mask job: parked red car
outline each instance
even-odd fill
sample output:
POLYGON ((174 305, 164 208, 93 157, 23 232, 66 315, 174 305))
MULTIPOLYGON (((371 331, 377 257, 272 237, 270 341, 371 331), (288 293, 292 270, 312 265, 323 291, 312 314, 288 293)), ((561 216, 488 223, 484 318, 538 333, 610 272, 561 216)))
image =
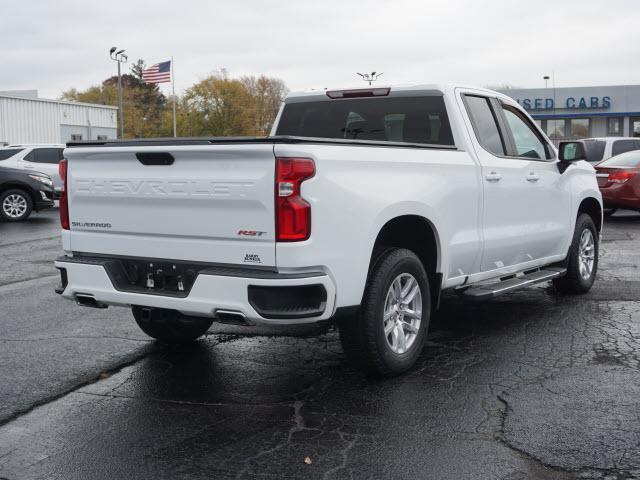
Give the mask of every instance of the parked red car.
POLYGON ((613 213, 616 209, 621 208, 640 211, 640 151, 630 151, 610 158, 600 163, 595 166, 598 183, 600 190, 602 194, 605 212, 609 214, 613 213))

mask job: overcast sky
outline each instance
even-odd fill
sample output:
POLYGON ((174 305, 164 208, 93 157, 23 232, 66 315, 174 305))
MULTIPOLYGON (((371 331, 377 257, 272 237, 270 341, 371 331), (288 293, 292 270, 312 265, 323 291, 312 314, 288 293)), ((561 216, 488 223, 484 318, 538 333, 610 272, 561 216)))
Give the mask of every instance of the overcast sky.
POLYGON ((233 76, 265 74, 282 78, 292 90, 353 85, 356 71, 383 71, 380 83, 455 82, 482 85, 544 86, 543 75, 555 72, 556 86, 640 84, 640 3, 636 0, 486 0, 429 1, 425 0, 280 0, 274 1, 240 0, 123 1, 21 0, 0 0, 1 61, 0 66, 0 89, 38 89, 41 96, 54 98, 70 87, 81 89, 98 83, 115 72, 116 66, 107 55, 111 45, 126 48, 130 59, 144 58, 148 65, 175 57, 176 87, 179 91, 223 67, 233 76))

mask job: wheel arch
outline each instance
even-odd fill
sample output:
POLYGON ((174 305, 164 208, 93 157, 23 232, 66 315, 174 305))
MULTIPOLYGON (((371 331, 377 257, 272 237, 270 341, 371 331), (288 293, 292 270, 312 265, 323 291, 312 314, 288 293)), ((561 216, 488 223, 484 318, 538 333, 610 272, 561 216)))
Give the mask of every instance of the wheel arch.
POLYGON ((600 233, 602 229, 603 215, 603 211, 601 203, 597 199, 593 197, 586 197, 581 201, 577 211, 576 219, 581 213, 585 213, 590 216, 593 220, 596 226, 598 232, 600 233))
POLYGON ((442 275, 440 271, 441 251, 440 238, 433 222, 423 216, 415 214, 404 214, 388 219, 379 230, 373 245, 369 266, 375 261, 374 257, 381 248, 388 247, 405 248, 415 253, 423 264, 429 278, 432 301, 432 305, 435 309, 439 302, 439 297, 442 280, 442 275))
POLYGON ((25 191, 30 197, 34 206, 37 198, 33 189, 29 186, 25 184, 18 182, 12 181, 0 185, 0 195, 1 195, 8 190, 15 189, 19 189, 25 191))

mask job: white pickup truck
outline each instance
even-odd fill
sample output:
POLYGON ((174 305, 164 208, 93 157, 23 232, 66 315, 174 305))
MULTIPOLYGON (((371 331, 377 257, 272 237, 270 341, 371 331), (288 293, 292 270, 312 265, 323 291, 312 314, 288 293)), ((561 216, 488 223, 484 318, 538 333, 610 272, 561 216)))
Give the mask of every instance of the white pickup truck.
POLYGON ((412 367, 425 343, 431 313, 437 308, 442 290, 454 290, 466 299, 479 300, 550 279, 561 292, 580 293, 590 290, 596 274, 603 205, 593 169, 585 160, 583 145, 572 141, 560 146, 560 155, 530 117, 510 97, 484 89, 445 85, 304 92, 288 95, 269 138, 154 139, 70 143, 60 170, 66 186, 60 206, 64 255, 54 262, 62 277, 57 293, 86 307, 129 306, 142 331, 164 342, 185 342, 203 335, 214 321, 278 325, 336 320, 346 354, 367 372, 390 377, 412 367))

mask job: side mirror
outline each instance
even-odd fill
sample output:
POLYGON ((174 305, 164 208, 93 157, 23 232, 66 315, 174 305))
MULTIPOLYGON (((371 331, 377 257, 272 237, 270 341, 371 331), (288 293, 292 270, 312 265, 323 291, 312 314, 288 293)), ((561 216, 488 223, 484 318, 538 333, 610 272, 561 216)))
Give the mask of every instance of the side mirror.
POLYGON ((583 142, 559 142, 559 157, 560 161, 565 162, 575 162, 581 160, 586 160, 586 154, 583 142))

